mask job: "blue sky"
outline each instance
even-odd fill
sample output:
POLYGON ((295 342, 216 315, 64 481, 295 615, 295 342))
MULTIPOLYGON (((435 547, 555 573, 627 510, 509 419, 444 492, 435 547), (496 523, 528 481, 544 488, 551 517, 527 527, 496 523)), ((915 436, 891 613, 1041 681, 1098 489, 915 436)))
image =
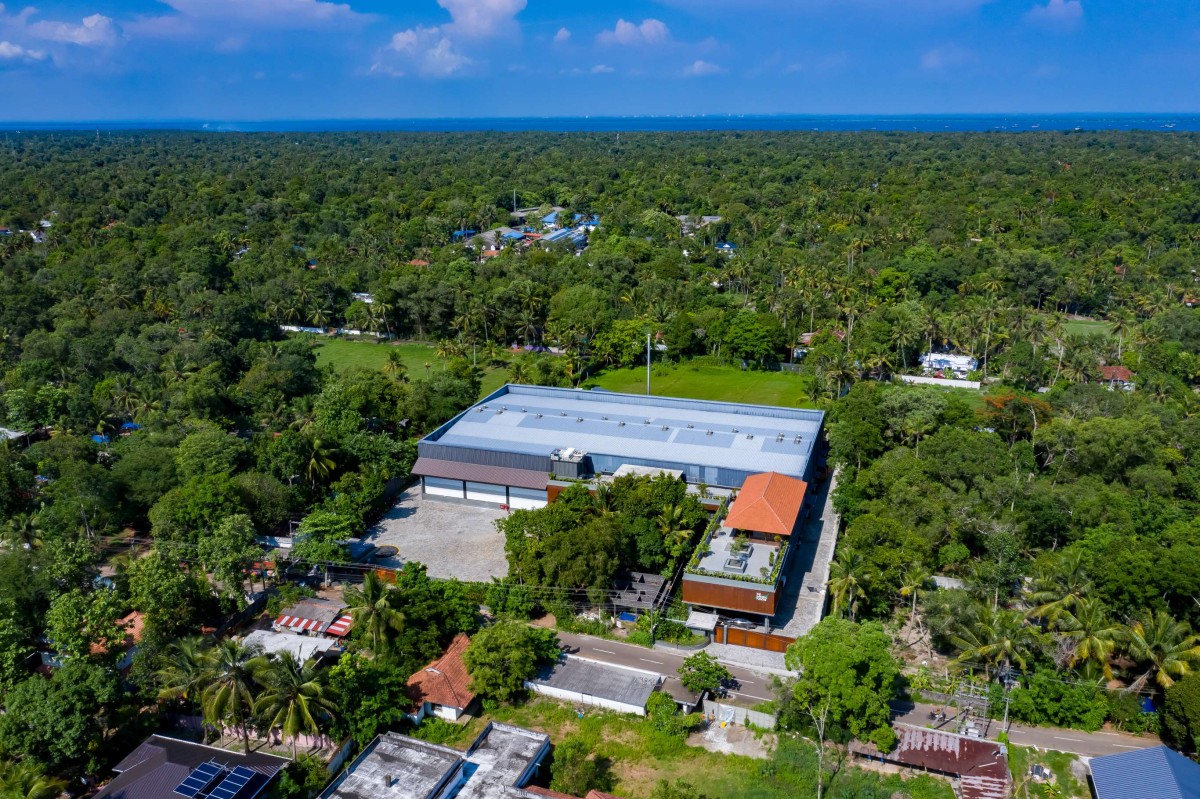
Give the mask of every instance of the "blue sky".
POLYGON ((1200 2, 1190 0, 591 0, 343 0, 44 0, 35 7, 0 5, 0 120, 201 119, 225 120, 666 114, 1074 112, 1200 112, 1200 2))

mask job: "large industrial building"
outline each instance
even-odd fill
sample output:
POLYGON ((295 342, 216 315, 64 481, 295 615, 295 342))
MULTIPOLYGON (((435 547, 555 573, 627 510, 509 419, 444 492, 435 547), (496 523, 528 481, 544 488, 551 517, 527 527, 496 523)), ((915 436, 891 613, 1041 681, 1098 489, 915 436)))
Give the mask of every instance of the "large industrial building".
POLYGON ((820 411, 559 388, 505 385, 428 435, 419 444, 414 473, 420 476, 425 496, 533 509, 548 504, 547 487, 553 476, 570 479, 613 474, 624 466, 664 470, 681 475, 690 483, 738 490, 752 473, 773 472, 806 481, 811 478, 812 457, 825 415, 820 411))

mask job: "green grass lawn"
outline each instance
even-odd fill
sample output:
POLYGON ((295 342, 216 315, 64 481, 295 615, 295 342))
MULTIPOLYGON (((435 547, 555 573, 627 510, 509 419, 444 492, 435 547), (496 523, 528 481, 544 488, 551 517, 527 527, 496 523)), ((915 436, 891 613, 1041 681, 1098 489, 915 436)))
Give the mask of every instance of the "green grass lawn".
MULTIPOLYGON (((737 367, 685 363, 677 365, 659 365, 652 368, 651 388, 654 395, 791 407, 813 407, 806 397, 807 378, 789 372, 743 371, 737 367)), ((585 385, 618 392, 644 394, 646 381, 645 367, 610 370, 591 377, 585 385)))
MULTIPOLYGON (((411 379, 443 368, 443 363, 435 354, 435 347, 431 344, 408 342, 392 344, 372 341, 332 338, 317 342, 316 357, 318 366, 331 366, 338 371, 354 367, 363 367, 369 369, 381 369, 387 360, 387 353, 392 350, 400 351, 411 379)), ((488 367, 483 369, 481 396, 485 396, 507 382, 506 370, 488 367)))
POLYGON ((1109 322, 1102 320, 1083 319, 1085 320, 1070 320, 1065 323, 1064 327, 1067 334, 1072 335, 1089 336, 1099 334, 1112 337, 1112 327, 1109 322))
MULTIPOLYGON (((816 752, 810 744, 786 737, 767 760, 715 753, 685 744, 682 740, 654 731, 649 721, 588 707, 581 720, 571 704, 536 698, 526 704, 497 706, 460 728, 448 729, 453 725, 441 724, 430 730, 437 741, 461 748, 468 746, 488 720, 502 721, 546 733, 555 744, 570 736, 580 736, 610 774, 612 792, 627 799, 642 799, 650 794, 660 780, 685 780, 713 799, 791 799, 815 796, 816 752)), ((826 796, 846 798, 864 796, 887 797, 901 795, 917 799, 953 799, 953 793, 949 783, 926 776, 905 780, 845 766, 827 785, 826 796)), ((826 762, 827 769, 838 758, 832 749, 826 762)))
POLYGON ((1022 786, 1027 787, 1029 797, 1062 797, 1062 799, 1090 799, 1090 790, 1073 774, 1072 766, 1078 759, 1075 755, 1053 751, 1040 752, 1030 748, 1016 746, 1008 744, 1010 770, 1020 796, 1022 786), (1028 779, 1030 766, 1036 763, 1048 767, 1055 774, 1058 793, 1054 793, 1047 786, 1034 783, 1028 779))

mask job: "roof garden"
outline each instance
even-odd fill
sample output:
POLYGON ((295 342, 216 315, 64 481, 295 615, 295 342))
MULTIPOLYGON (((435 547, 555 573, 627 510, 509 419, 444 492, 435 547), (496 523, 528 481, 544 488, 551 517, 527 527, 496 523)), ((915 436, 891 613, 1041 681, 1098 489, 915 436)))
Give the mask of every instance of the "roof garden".
POLYGON ((787 552, 788 540, 783 538, 779 543, 773 541, 739 535, 732 529, 723 525, 709 532, 699 545, 685 572, 689 575, 717 578, 773 586, 776 582, 787 552))

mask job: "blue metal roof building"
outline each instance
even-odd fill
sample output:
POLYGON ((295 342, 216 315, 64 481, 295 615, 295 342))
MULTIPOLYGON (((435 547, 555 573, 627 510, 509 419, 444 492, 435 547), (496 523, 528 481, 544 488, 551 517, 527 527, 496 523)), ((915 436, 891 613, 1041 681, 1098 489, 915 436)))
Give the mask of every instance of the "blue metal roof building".
POLYGON ((1091 777, 1096 799, 1200 799, 1200 765, 1165 746, 1154 747, 1094 758, 1090 761, 1091 777))
MULTIPOLYGON (((426 489, 442 480, 515 487, 524 491, 544 491, 548 473, 560 471, 559 464, 575 463, 579 474, 611 474, 624 464, 679 471, 690 482, 737 489, 750 474, 773 471, 807 480, 811 475, 812 455, 825 418, 821 411, 535 386, 506 385, 428 435, 419 444, 419 458, 413 472, 426 478, 426 489)), ((488 489, 480 488, 473 497, 469 486, 447 485, 448 495, 487 501, 488 489)))

